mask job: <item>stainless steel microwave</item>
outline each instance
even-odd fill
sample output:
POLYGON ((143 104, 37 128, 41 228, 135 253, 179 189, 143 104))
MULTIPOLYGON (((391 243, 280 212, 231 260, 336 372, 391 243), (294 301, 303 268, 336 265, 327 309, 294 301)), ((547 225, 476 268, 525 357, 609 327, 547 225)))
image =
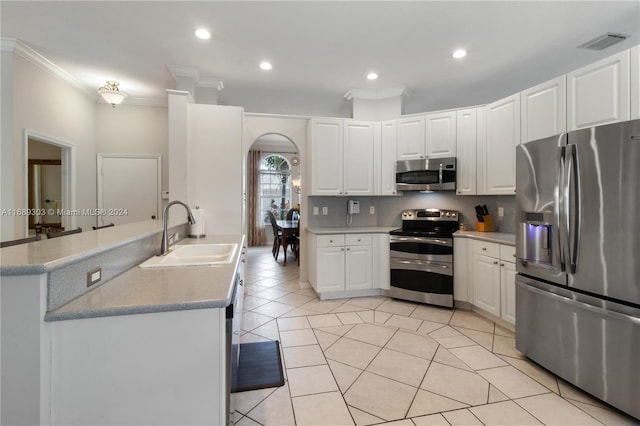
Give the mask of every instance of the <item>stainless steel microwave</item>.
POLYGON ((396 161, 396 189, 399 191, 434 191, 449 190, 454 191, 456 188, 456 157, 447 157, 449 158, 423 159, 396 161))

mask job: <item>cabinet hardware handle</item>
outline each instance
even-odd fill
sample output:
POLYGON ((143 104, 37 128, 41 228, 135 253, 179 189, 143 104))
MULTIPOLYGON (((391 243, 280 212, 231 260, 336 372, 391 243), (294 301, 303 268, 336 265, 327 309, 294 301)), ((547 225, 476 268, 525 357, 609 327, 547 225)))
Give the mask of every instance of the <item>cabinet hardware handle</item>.
POLYGON ((488 249, 485 247, 483 247, 482 250, 485 251, 488 249))
POLYGON ((333 243, 333 240, 330 240, 330 243, 333 243))
POLYGON ((500 263, 500 266, 505 266, 504 263, 500 263))
POLYGON ((494 261, 493 264, 496 265, 499 263, 496 261, 494 261))
POLYGON ((246 263, 246 259, 242 259, 241 263, 242 261, 242 263, 246 263))
POLYGON ((240 286, 243 286, 244 284, 243 280, 240 280, 239 283, 240 286))
POLYGON ((350 251, 350 248, 347 248, 347 251, 350 251))
POLYGON ((341 248, 341 251, 344 251, 344 248, 341 248))

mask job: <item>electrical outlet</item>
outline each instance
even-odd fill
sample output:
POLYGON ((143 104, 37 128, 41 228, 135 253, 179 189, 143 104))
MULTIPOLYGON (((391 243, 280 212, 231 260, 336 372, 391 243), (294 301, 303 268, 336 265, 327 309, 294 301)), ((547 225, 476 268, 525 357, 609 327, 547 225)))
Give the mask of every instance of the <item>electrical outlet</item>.
POLYGON ((322 214, 324 215, 328 215, 328 208, 327 206, 323 206, 322 209, 322 214))
POLYGON ((314 206, 313 209, 313 215, 319 215, 319 208, 316 206, 314 206))
POLYGON ((91 287, 90 286, 95 284, 101 280, 101 268, 99 267, 93 270, 92 270, 87 273, 87 287, 91 287))
POLYGON ((504 208, 502 207, 498 207, 498 217, 504 217, 504 208))
POLYGON ((370 210, 369 211, 371 215, 375 214, 375 206, 370 206, 370 210))

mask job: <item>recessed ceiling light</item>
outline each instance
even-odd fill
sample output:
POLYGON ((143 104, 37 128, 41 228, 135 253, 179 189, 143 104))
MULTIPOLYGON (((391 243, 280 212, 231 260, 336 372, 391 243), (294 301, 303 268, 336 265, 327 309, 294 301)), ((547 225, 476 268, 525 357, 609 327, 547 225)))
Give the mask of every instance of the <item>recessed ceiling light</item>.
POLYGON ((462 58, 466 56, 466 51, 463 49, 459 49, 455 51, 454 51, 452 56, 457 59, 458 59, 462 58))
POLYGON ((367 74, 367 79, 370 80, 376 80, 378 78, 378 74, 374 72, 370 72, 372 73, 367 74))
POLYGON ((272 65, 270 62, 264 61, 260 63, 259 67, 263 70, 267 71, 272 69, 272 65))
POLYGON ((194 33, 195 33, 196 37, 197 37, 201 39, 206 40, 211 38, 211 35, 209 31, 203 28, 198 28, 200 29, 196 29, 194 33))

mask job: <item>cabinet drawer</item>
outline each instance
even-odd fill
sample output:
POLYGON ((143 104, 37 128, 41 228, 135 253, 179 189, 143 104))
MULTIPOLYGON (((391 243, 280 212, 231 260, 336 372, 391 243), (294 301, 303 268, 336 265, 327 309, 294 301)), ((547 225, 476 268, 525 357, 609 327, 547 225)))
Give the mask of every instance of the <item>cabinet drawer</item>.
POLYGON ((515 251, 515 246, 500 245, 500 259, 508 262, 515 263, 516 258, 515 251))
POLYGON ((372 241, 371 234, 345 234, 345 245, 371 245, 372 241))
POLYGON ((491 257, 498 258, 500 257, 500 245, 496 243, 474 240, 473 243, 473 253, 479 254, 491 257))
POLYGON ((328 247, 345 246, 345 236, 342 234, 332 234, 330 235, 319 235, 317 238, 317 247, 328 247))

